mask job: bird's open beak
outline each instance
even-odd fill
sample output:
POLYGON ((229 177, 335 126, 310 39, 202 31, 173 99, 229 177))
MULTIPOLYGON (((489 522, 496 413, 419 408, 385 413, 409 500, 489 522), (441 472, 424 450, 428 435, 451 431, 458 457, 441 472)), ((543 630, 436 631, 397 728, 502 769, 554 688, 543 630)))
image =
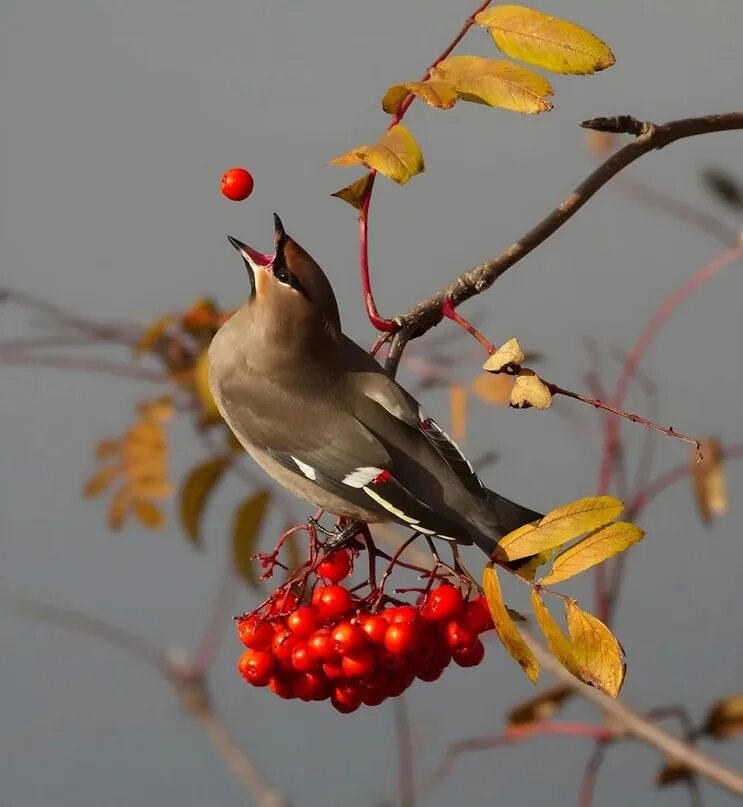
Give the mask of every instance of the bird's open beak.
POLYGON ((261 253, 238 240, 228 235, 228 239, 244 260, 248 272, 251 285, 251 297, 256 295, 257 287, 256 270, 259 274, 259 277, 263 276, 268 268, 273 263, 274 255, 269 255, 261 253))

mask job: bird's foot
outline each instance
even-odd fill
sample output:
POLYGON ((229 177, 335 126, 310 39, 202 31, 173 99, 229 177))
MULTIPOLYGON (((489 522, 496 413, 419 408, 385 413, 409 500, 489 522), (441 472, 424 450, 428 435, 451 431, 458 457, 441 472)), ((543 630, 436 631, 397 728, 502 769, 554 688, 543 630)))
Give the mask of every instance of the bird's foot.
POLYGON ((334 550, 351 543, 359 531, 361 522, 345 519, 338 523, 333 530, 328 530, 317 522, 317 520, 311 518, 307 521, 313 528, 326 537, 324 547, 326 551, 334 550))

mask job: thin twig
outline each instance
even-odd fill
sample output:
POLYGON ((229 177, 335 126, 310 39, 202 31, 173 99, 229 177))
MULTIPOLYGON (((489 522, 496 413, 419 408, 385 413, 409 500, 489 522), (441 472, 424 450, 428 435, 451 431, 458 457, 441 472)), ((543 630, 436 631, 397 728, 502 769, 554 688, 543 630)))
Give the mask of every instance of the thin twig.
POLYGON ((598 773, 607 751, 609 744, 605 741, 598 741, 586 765, 581 782, 578 801, 579 807, 592 807, 598 773))
POLYGON ((414 807, 415 802, 414 775, 414 760, 411 731, 407 703, 403 694, 393 700, 395 731, 397 746, 398 795, 400 807, 414 807))
POLYGON ((66 369, 97 372, 120 377, 126 377, 153 383, 166 383, 169 379, 163 372, 135 366, 121 362, 116 362, 93 358, 76 357, 54 354, 40 354, 27 351, 17 351, 0 356, 0 365, 8 365, 27 366, 31 365, 44 366, 59 369, 66 369))

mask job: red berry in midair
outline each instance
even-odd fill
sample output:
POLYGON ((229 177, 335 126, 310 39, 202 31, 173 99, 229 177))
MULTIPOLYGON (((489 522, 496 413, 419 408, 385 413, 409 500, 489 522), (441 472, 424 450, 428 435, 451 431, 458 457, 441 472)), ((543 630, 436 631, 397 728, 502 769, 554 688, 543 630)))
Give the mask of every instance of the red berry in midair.
POLYGON ((480 639, 476 639, 474 643, 470 645, 466 645, 454 648, 452 652, 453 659, 459 666, 466 667, 471 667, 479 665, 483 660, 485 651, 483 643, 480 639))
POLYGON ((313 593, 312 602, 317 609, 321 617, 327 620, 334 620, 344 615, 353 608, 354 602, 352 597, 349 591, 341 585, 334 584, 329 586, 317 587, 313 593))
POLYGON ((405 622, 393 623, 389 626, 385 635, 385 648, 392 653, 400 655, 405 654, 411 651, 415 645, 418 635, 418 630, 414 624, 405 622))
POLYGON ((301 638, 308 638, 319 626, 319 616, 316 610, 313 606, 303 605, 290 613, 286 618, 286 624, 291 632, 301 638))
POLYGON ((238 662, 238 669, 243 678, 254 686, 267 686, 274 671, 275 665, 275 660, 271 653, 266 651, 248 649, 240 658, 238 662))
POLYGON ((221 189, 224 196, 233 201, 242 201, 249 197, 252 192, 254 185, 254 181, 251 175, 246 169, 238 167, 234 167, 226 171, 221 180, 221 189))
POLYGON ((271 644, 274 633, 274 629, 272 624, 262 619, 257 615, 240 618, 237 622, 237 629, 238 637, 243 644, 250 649, 259 650, 267 649, 271 644))
POLYGON ((443 584, 429 593, 421 609, 421 615, 425 618, 434 621, 445 621, 457 618, 464 611, 464 602, 460 590, 452 585, 443 584))
POLYGON ((351 553, 348 549, 342 548, 334 551, 319 564, 316 571, 319 576, 330 580, 337 583, 347 577, 351 571, 352 561, 352 557, 351 553))

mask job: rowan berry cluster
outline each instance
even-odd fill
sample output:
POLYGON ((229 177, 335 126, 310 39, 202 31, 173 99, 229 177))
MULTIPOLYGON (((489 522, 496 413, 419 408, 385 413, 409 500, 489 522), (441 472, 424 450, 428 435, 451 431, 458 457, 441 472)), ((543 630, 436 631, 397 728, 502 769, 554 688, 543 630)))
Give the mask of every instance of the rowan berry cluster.
POLYGON ((309 603, 301 604, 294 592, 279 590, 261 612, 246 614, 237 620, 238 636, 247 649, 238 662, 238 669, 247 682, 255 686, 268 686, 278 697, 308 701, 329 699, 334 707, 342 713, 354 712, 362 704, 373 706, 401 694, 417 679, 428 682, 436 681, 452 661, 462 667, 476 666, 483 660, 484 648, 478 635, 494 626, 485 599, 479 595, 465 601, 459 588, 448 583, 440 583, 421 596, 416 604, 376 604, 371 607, 341 583, 351 571, 351 554, 346 548, 336 551, 317 566, 316 575, 328 582, 315 586, 309 603))

